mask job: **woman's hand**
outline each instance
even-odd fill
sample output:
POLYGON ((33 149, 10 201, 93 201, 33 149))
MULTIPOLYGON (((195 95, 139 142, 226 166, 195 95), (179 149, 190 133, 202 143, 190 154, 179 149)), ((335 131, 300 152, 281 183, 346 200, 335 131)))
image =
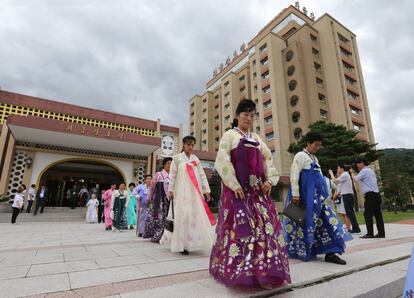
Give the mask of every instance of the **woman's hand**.
POLYGON ((207 201, 208 203, 211 199, 210 193, 206 192, 208 193, 205 193, 206 199, 207 197, 207 201))
POLYGON ((294 204, 298 205, 300 201, 300 197, 298 196, 293 196, 292 201, 294 204))
POLYGON ((173 198, 174 196, 172 191, 170 191, 169 190, 168 195, 169 200, 173 200, 173 198))
POLYGON ((261 187, 262 195, 270 195, 272 186, 268 181, 265 181, 262 185, 261 187))
POLYGON ((245 195, 244 197, 244 192, 242 188, 241 187, 239 188, 234 191, 236 198, 240 199, 244 199, 245 195))

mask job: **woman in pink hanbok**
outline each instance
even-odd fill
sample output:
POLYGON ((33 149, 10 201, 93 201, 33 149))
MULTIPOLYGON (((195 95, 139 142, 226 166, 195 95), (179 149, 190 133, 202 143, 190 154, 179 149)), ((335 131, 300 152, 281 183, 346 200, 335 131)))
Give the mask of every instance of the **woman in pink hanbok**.
POLYGON ((284 238, 280 221, 278 220, 276 207, 270 196, 271 188, 278 183, 279 175, 275 168, 270 150, 258 135, 250 132, 256 112, 255 102, 245 99, 240 102, 236 110, 236 118, 233 124, 234 128, 225 132, 221 140, 215 163, 215 167, 223 182, 221 202, 216 230, 217 238, 212 250, 209 270, 213 277, 227 286, 234 286, 238 285, 249 286, 258 285, 264 288, 277 287, 290 283, 290 277, 288 259, 284 238))
POLYGON ((196 140, 193 136, 187 136, 183 138, 183 152, 174 156, 171 166, 169 178, 169 189, 168 196, 170 200, 170 209, 174 208, 174 227, 172 233, 166 229, 160 242, 170 248, 171 252, 179 252, 186 254, 193 251, 211 247, 214 240, 214 231, 215 219, 208 206, 204 198, 204 194, 209 201, 210 199, 210 190, 207 179, 200 160, 192 153, 196 140))
POLYGON ((112 205, 112 194, 113 192, 116 188, 116 183, 112 184, 110 189, 106 190, 102 197, 102 198, 104 201, 104 211, 105 223, 105 227, 107 231, 112 229, 112 220, 110 216, 111 207, 112 205))

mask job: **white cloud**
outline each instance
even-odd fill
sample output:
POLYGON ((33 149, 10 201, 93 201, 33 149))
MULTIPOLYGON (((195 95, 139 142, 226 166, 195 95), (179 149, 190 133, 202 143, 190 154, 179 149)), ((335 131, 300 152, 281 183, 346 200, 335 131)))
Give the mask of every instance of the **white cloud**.
MULTIPOLYGON (((195 94, 204 92, 206 83, 215 68, 243 42, 247 42, 269 21, 284 8, 295 1, 247 0, 212 1, 174 0, 155 1, 109 0, 26 0, 14 1, 3 1, 0 13, 0 38, 2 42, 0 49, 0 85, 7 90, 53 99, 150 119, 161 118, 163 123, 172 125, 187 124, 187 101, 195 94)), ((377 1, 300 1, 310 11, 314 11, 317 17, 327 12, 356 33, 376 139, 380 147, 414 147, 412 139, 414 82, 413 75, 414 61, 412 55, 414 19, 411 15, 414 3, 408 0, 395 4, 385 0, 377 1)))

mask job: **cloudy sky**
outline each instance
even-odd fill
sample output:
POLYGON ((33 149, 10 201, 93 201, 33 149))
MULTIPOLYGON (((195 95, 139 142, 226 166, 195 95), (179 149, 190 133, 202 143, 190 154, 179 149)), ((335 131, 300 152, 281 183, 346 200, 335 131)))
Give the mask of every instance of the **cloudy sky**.
MULTIPOLYGON (((175 125, 182 123, 187 127, 187 102, 195 93, 204 93, 206 81, 211 78, 213 69, 244 42, 248 42, 262 27, 284 8, 295 1, 256 0, 43 0, 0 0, 0 84, 4 90, 12 91, 150 119, 160 118, 164 124, 175 125)), ((413 56, 414 36, 414 1, 373 0, 369 1, 339 0, 335 1, 301 1, 301 6, 305 6, 318 17, 327 12, 356 33, 376 139, 380 148, 405 147, 414 149, 414 60, 413 56)))

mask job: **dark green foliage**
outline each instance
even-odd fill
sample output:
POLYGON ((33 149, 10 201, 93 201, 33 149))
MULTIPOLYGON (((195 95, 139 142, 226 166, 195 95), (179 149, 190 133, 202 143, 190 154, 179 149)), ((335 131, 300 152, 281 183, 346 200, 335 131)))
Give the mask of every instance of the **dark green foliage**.
POLYGON ((384 202, 386 207, 391 208, 392 203, 396 203, 398 207, 404 207, 408 204, 411 204, 411 194, 414 193, 414 149, 385 149, 381 151, 381 156, 379 160, 381 175, 381 183, 385 198, 384 202))

